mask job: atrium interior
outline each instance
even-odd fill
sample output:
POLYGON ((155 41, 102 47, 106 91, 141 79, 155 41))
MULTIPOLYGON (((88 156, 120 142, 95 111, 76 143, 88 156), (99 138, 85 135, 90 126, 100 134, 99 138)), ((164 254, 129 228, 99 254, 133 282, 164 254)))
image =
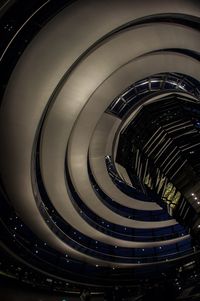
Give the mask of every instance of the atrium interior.
POLYGON ((200 300, 200 71, 200 0, 172 0, 166 1, 150 0, 0 0, 0 7, 0 234, 0 301, 101 301, 200 300))

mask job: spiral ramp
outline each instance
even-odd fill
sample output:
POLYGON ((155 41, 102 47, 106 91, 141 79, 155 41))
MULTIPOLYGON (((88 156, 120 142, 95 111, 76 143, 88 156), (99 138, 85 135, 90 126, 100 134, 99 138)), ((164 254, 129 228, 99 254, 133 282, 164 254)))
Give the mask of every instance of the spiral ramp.
MULTIPOLYGON (((161 272, 174 266, 181 261, 185 262, 195 254, 189 230, 172 217, 153 199, 149 200, 141 193, 132 189, 132 193, 127 193, 116 185, 109 173, 106 158, 111 158, 122 184, 130 188, 129 177, 125 178, 123 167, 116 163, 120 135, 143 107, 156 101, 162 102, 164 97, 174 95, 194 101, 198 104, 198 94, 187 90, 177 90, 176 86, 169 91, 164 88, 153 93, 147 89, 129 108, 126 114, 114 114, 111 108, 124 98, 125 93, 142 81, 156 77, 160 74, 178 74, 186 78, 192 78, 196 84, 200 82, 200 65, 199 61, 200 41, 199 24, 200 6, 198 1, 186 1, 182 0, 166 1, 160 5, 160 1, 115 0, 103 1, 78 0, 68 3, 37 32, 20 56, 6 86, 0 109, 0 168, 2 187, 2 198, 6 198, 17 213, 24 227, 33 232, 40 247, 33 256, 48 263, 48 258, 44 255, 50 247, 52 253, 60 254, 56 268, 45 271, 73 282, 104 286, 120 282, 128 284, 140 277, 140 273, 155 270, 161 272)), ((2 53, 1 62, 6 62, 6 54, 11 49, 19 31, 10 42, 2 53)), ((22 233, 15 232, 15 239, 19 242, 24 233, 21 229, 22 233)), ((22 27, 30 25, 28 20, 22 27)), ((38 263, 38 269, 44 270, 38 263)), ((41 9, 45 9, 44 3, 41 9)))

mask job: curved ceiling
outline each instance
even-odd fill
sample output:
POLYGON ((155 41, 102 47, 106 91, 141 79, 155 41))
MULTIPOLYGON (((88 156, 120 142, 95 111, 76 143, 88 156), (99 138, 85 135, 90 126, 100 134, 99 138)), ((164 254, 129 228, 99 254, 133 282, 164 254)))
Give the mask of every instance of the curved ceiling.
MULTIPOLYGON (((193 78, 196 84, 200 82, 199 67, 199 52, 200 48, 199 27, 200 5, 195 1, 176 0, 160 5, 158 0, 148 1, 93 1, 87 0, 69 3, 40 29, 21 54, 6 86, 0 109, 0 170, 3 188, 6 192, 7 197, 25 224, 36 236, 58 252, 93 268, 99 268, 94 277, 103 279, 101 269, 107 268, 120 270, 172 262, 194 253, 191 237, 186 224, 181 224, 162 207, 156 196, 150 197, 147 190, 131 187, 133 183, 129 178, 130 186, 118 175, 112 180, 105 158, 111 158, 115 170, 119 168, 115 158, 120 134, 131 122, 144 105, 162 97, 176 93, 193 100, 199 105, 196 94, 188 90, 177 91, 177 86, 154 91, 148 88, 141 93, 137 90, 137 101, 132 105, 127 115, 121 117, 113 114, 108 109, 116 98, 126 102, 121 95, 141 81, 159 74, 180 74, 185 78, 193 78), (119 189, 120 184, 124 189, 119 189)), ((13 36, 5 48, 1 57, 2 63, 20 31, 29 24, 30 16, 13 36)), ((143 84, 138 84, 141 89, 143 84)))

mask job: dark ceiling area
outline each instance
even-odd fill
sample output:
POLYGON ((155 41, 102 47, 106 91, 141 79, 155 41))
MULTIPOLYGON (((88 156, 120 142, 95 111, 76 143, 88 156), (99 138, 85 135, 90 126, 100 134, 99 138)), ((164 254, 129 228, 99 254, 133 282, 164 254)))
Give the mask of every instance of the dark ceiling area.
POLYGON ((200 59, 200 1, 177 0, 161 2, 157 0, 95 0, 6 0, 0 2, 0 225, 0 300, 70 301, 90 301, 200 300, 200 295, 200 59))

